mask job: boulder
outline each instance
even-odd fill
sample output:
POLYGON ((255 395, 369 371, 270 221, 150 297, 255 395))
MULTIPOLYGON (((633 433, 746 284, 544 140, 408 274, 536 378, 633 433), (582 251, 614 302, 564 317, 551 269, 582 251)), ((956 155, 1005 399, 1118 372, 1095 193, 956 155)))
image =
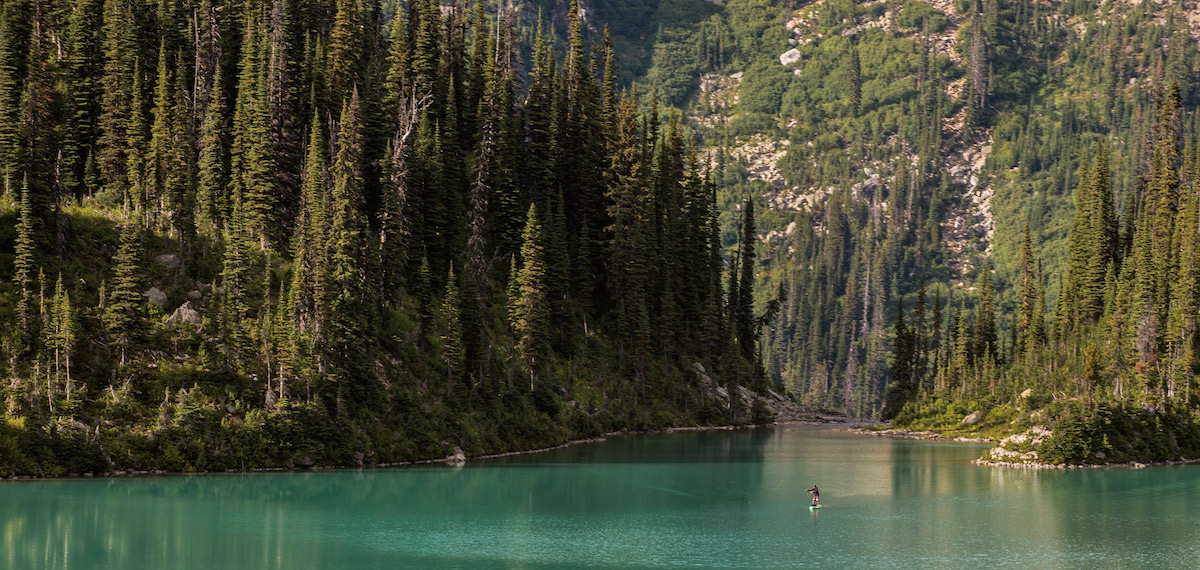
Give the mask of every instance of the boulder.
POLYGON ((202 299, 204 295, 201 291, 197 290, 191 290, 186 295, 189 300, 198 301, 202 299))
POLYGON ((1020 394, 1020 398, 1028 398, 1032 396, 1033 392, 1031 388, 1025 390, 1020 394))
POLYGON ((452 454, 446 457, 445 461, 448 465, 459 466, 465 464, 466 458, 462 449, 456 446, 453 450, 452 454))
POLYGON ((173 312, 167 320, 168 323, 185 322, 196 324, 198 325, 202 323, 202 317, 200 313, 191 307, 190 301, 184 303, 173 312))
POLYGON ((977 423, 983 419, 983 415, 981 411, 975 411, 962 419, 961 423, 968 425, 973 425, 977 423))
POLYGON ((167 302, 167 296, 162 291, 155 287, 153 287, 143 293, 143 296, 147 297, 149 302, 162 310, 167 302))
POLYGON ((800 61, 801 57, 801 53, 798 49, 794 48, 785 52, 779 56, 780 63, 785 66, 790 66, 800 61))
POLYGON ((163 254, 155 257, 155 262, 169 269, 179 269, 182 265, 182 261, 179 256, 172 254, 163 254))

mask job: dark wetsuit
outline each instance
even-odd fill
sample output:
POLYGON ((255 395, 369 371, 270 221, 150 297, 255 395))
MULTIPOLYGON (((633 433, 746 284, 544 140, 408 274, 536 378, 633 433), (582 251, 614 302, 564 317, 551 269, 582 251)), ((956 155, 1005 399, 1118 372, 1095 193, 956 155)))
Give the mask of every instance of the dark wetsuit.
POLYGON ((806 491, 809 492, 813 495, 812 505, 815 506, 819 504, 819 493, 818 489, 816 485, 815 485, 806 491))

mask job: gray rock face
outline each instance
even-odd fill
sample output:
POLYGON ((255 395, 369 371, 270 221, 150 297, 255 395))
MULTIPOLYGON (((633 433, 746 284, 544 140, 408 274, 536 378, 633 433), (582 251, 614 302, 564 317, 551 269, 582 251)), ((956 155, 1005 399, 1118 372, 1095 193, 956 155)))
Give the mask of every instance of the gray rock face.
POLYGON ((977 423, 983 419, 983 415, 981 411, 976 411, 963 418, 962 423, 966 425, 973 425, 977 423))
POLYGON ((162 310, 167 302, 167 296, 162 291, 155 287, 153 287, 142 294, 147 297, 149 302, 162 310))
POLYGON ((179 269, 182 265, 182 260, 177 256, 173 254, 164 254, 155 257, 155 262, 158 264, 171 269, 179 269))
POLYGON ((190 302, 184 303, 173 312, 171 316, 167 319, 167 323, 186 322, 192 323, 197 325, 202 323, 202 316, 199 312, 192 308, 190 302))

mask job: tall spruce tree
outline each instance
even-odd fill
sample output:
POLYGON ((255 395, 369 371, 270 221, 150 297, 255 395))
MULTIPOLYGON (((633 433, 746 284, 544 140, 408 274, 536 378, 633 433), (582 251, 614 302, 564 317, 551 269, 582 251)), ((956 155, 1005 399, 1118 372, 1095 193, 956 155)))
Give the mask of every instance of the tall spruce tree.
POLYGON ((111 337, 118 348, 120 355, 119 363, 122 367, 129 361, 129 350, 138 344, 147 328, 146 317, 146 302, 141 293, 143 283, 142 270, 142 254, 143 250, 140 226, 141 222, 135 218, 129 218, 122 222, 120 245, 116 257, 112 287, 105 303, 104 322, 111 337))
POLYGON ((757 236, 753 200, 746 200, 743 205, 740 254, 741 269, 738 290, 737 308, 734 317, 738 341, 743 357, 752 362, 757 361, 757 338, 755 334, 755 322, 753 310, 754 285, 756 266, 756 249, 757 236))
MULTIPOLYGON (((327 165, 324 151, 326 143, 319 116, 314 115, 310 129, 300 212, 292 244, 292 272, 288 304, 296 351, 295 360, 308 360, 313 354, 315 347, 321 346, 322 320, 326 313, 326 245, 328 238, 328 192, 327 165)), ((293 369, 306 372, 309 381, 313 375, 319 375, 323 369, 318 362, 314 370, 305 370, 299 362, 293 362, 293 369)), ((305 396, 311 399, 311 382, 308 382, 305 396)))
POLYGON ((134 100, 131 79, 134 75, 138 54, 135 24, 130 2, 123 0, 104 0, 102 41, 104 52, 104 74, 102 80, 101 114, 99 120, 98 160, 100 172, 114 199, 122 201, 128 185, 126 152, 127 146, 127 123, 131 115, 131 105, 134 100))
POLYGON ((36 245, 34 234, 33 216, 27 183, 23 183, 21 194, 14 262, 14 281, 18 289, 16 312, 18 329, 24 339, 36 338, 38 320, 34 316, 32 281, 32 272, 36 262, 36 245))
POLYGON ((369 236, 365 218, 365 201, 363 181, 362 119, 358 91, 353 87, 349 99, 343 102, 335 144, 336 152, 331 170, 332 186, 329 203, 329 235, 327 243, 328 312, 325 318, 328 327, 323 354, 330 365, 326 379, 329 383, 325 393, 328 406, 342 414, 358 407, 374 404, 378 387, 374 375, 370 374, 367 348, 372 317, 371 280, 368 274, 369 236))
POLYGON ((511 324, 516 342, 517 352, 530 377, 530 390, 534 390, 547 355, 546 335, 547 301, 545 294, 545 272, 542 230, 536 204, 532 204, 527 212, 525 228, 522 234, 521 264, 515 275, 516 286, 510 299, 512 320, 511 324))

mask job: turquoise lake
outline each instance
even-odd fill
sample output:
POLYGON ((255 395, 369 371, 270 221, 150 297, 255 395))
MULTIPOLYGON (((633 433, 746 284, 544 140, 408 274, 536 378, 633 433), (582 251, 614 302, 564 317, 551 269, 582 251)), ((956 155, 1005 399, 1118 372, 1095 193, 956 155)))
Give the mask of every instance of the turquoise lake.
POLYGON ((1200 568, 1200 466, 1058 471, 995 469, 970 465, 983 446, 877 438, 828 427, 782 426, 777 428, 626 436, 535 454, 471 462, 463 467, 429 466, 373 470, 0 482, 0 569, 100 569, 647 568, 1200 568), (806 488, 818 483, 825 508, 810 513, 806 488))

